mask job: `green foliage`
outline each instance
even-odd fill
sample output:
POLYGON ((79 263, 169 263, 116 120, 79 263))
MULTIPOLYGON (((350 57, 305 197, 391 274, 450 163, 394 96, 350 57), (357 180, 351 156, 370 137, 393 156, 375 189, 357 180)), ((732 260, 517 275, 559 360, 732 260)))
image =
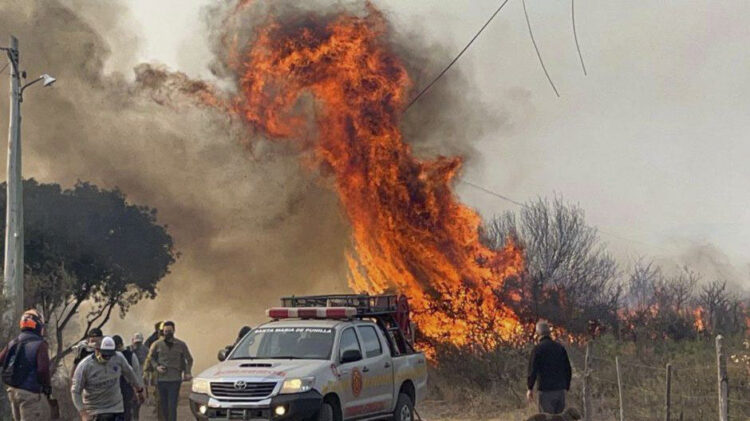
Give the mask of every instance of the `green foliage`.
MULTIPOLYGON (((42 184, 32 179, 24 182, 25 305, 40 307, 55 324, 58 343, 58 358, 70 350, 62 346, 62 331, 84 302, 92 303, 91 309, 86 315, 84 327, 86 332, 92 327, 101 326, 108 321, 114 308, 118 308, 122 317, 140 299, 156 297, 156 285, 169 271, 177 256, 172 239, 165 226, 157 224, 156 209, 128 203, 124 194, 118 189, 106 190, 85 182, 80 182, 70 189, 62 189, 58 184, 42 184)), ((5 184, 0 186, 0 212, 5 213, 5 184)), ((0 224, 4 231, 4 218, 0 224)))

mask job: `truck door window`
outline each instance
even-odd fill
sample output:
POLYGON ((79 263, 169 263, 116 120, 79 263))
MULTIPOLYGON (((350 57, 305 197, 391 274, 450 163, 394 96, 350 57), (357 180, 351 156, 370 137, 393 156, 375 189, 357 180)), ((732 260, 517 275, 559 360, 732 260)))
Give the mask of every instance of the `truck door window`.
POLYGON ((359 332, 362 338, 365 351, 366 358, 370 358, 378 356, 382 354, 382 348, 381 343, 377 334, 374 327, 370 326, 358 326, 359 332))
POLYGON ((359 350, 361 353, 361 349, 359 341, 353 328, 350 327, 344 330, 341 335, 339 351, 339 361, 340 361, 344 353, 349 350, 359 350))

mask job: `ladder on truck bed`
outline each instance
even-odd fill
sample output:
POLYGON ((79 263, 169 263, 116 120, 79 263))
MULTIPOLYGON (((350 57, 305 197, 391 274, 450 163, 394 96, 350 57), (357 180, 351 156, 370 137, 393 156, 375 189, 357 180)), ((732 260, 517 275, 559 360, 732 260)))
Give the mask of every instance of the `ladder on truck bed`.
POLYGON ((414 343, 414 329, 410 320, 408 300, 405 296, 399 295, 336 294, 338 295, 331 295, 297 296, 283 297, 281 301, 282 307, 296 308, 303 307, 347 307, 356 309, 356 318, 365 319, 372 319, 382 330, 388 339, 388 344, 393 356, 411 354, 415 352, 414 343))

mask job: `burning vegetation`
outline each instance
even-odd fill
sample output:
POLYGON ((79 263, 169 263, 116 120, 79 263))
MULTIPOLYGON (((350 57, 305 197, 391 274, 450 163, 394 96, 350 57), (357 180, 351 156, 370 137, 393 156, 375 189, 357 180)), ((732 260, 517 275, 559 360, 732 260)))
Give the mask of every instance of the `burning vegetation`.
POLYGON ((242 96, 237 101, 238 112, 250 124, 272 138, 311 142, 314 151, 311 164, 332 177, 344 211, 352 226, 353 247, 347 258, 350 270, 350 285, 354 291, 376 293, 394 290, 409 295, 420 332, 428 339, 463 345, 476 343, 492 346, 502 339, 509 339, 518 332, 519 320, 497 293, 506 278, 519 273, 523 266, 521 250, 511 241, 497 251, 481 244, 479 234, 480 218, 476 212, 458 202, 450 184, 461 166, 460 158, 440 157, 430 162, 415 158, 399 129, 399 121, 409 97, 411 82, 405 68, 387 44, 387 25, 382 15, 371 6, 366 17, 345 14, 329 19, 306 18, 287 26, 271 22, 259 29, 255 41, 247 48, 238 70, 242 96))
POLYGON ((221 21, 225 27, 220 37, 222 64, 237 85, 231 95, 207 83, 149 66, 136 68, 139 86, 149 91, 158 103, 171 103, 174 94, 192 98, 195 102, 227 112, 255 134, 300 148, 305 166, 324 175, 338 195, 340 205, 351 226, 352 243, 347 255, 350 288, 359 293, 399 292, 408 295, 422 342, 489 350, 501 345, 528 341, 525 328, 541 317, 549 320, 574 341, 609 332, 619 337, 682 338, 721 331, 746 329, 746 311, 740 299, 729 294, 726 284, 699 285, 695 274, 687 272, 673 279, 638 263, 628 281, 622 282, 617 264, 600 242, 595 229, 586 225, 581 210, 557 200, 552 204, 542 200, 527 204, 518 214, 498 218, 483 233, 479 214, 458 201, 452 186, 463 158, 440 156, 431 160, 418 159, 401 131, 402 116, 415 90, 406 66, 390 43, 389 27, 383 14, 368 3, 363 13, 340 11, 333 14, 298 13, 274 14, 272 5, 267 20, 248 31, 239 18, 257 3, 244 0, 221 21))

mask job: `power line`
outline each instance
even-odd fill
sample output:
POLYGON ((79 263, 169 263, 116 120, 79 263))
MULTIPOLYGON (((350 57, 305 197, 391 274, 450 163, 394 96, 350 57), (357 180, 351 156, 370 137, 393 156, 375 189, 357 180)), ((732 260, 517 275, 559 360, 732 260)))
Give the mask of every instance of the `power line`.
POLYGON ((529 207, 523 203, 510 198, 507 196, 492 191, 474 183, 458 178, 460 182, 475 188, 488 194, 509 202, 524 208, 529 207))
POLYGON ((0 73, 1 75, 8 66, 10 62, 6 63, 0 70, 0 73))
POLYGON ((447 71, 454 65, 478 38, 480 35, 489 25, 509 1, 510 0, 504 0, 497 9, 490 17, 469 42, 449 64, 426 86, 418 93, 406 107, 404 111, 408 110, 409 108, 421 98, 423 94, 427 92, 438 80, 442 78, 447 71))
POLYGON ((527 11, 526 4, 525 0, 522 0, 523 8, 525 17, 529 32, 530 37, 538 58, 540 64, 548 81, 555 93, 557 97, 561 97, 549 74, 547 70, 534 37, 529 17, 527 11))
POLYGON ((572 26, 575 43, 578 54, 580 60, 584 75, 587 75, 587 73, 583 57, 581 51, 577 34, 576 24, 575 17, 575 0, 571 0, 571 6, 572 26))
MULTIPOLYGON (((463 183, 483 192, 523 208, 528 209, 529 205, 513 199, 506 195, 501 194, 480 185, 461 178, 457 178, 459 182, 463 183)), ((600 229, 601 228, 596 227, 598 232, 604 235, 625 241, 659 249, 665 251, 665 250, 660 247, 638 240, 632 239, 600 229)))

